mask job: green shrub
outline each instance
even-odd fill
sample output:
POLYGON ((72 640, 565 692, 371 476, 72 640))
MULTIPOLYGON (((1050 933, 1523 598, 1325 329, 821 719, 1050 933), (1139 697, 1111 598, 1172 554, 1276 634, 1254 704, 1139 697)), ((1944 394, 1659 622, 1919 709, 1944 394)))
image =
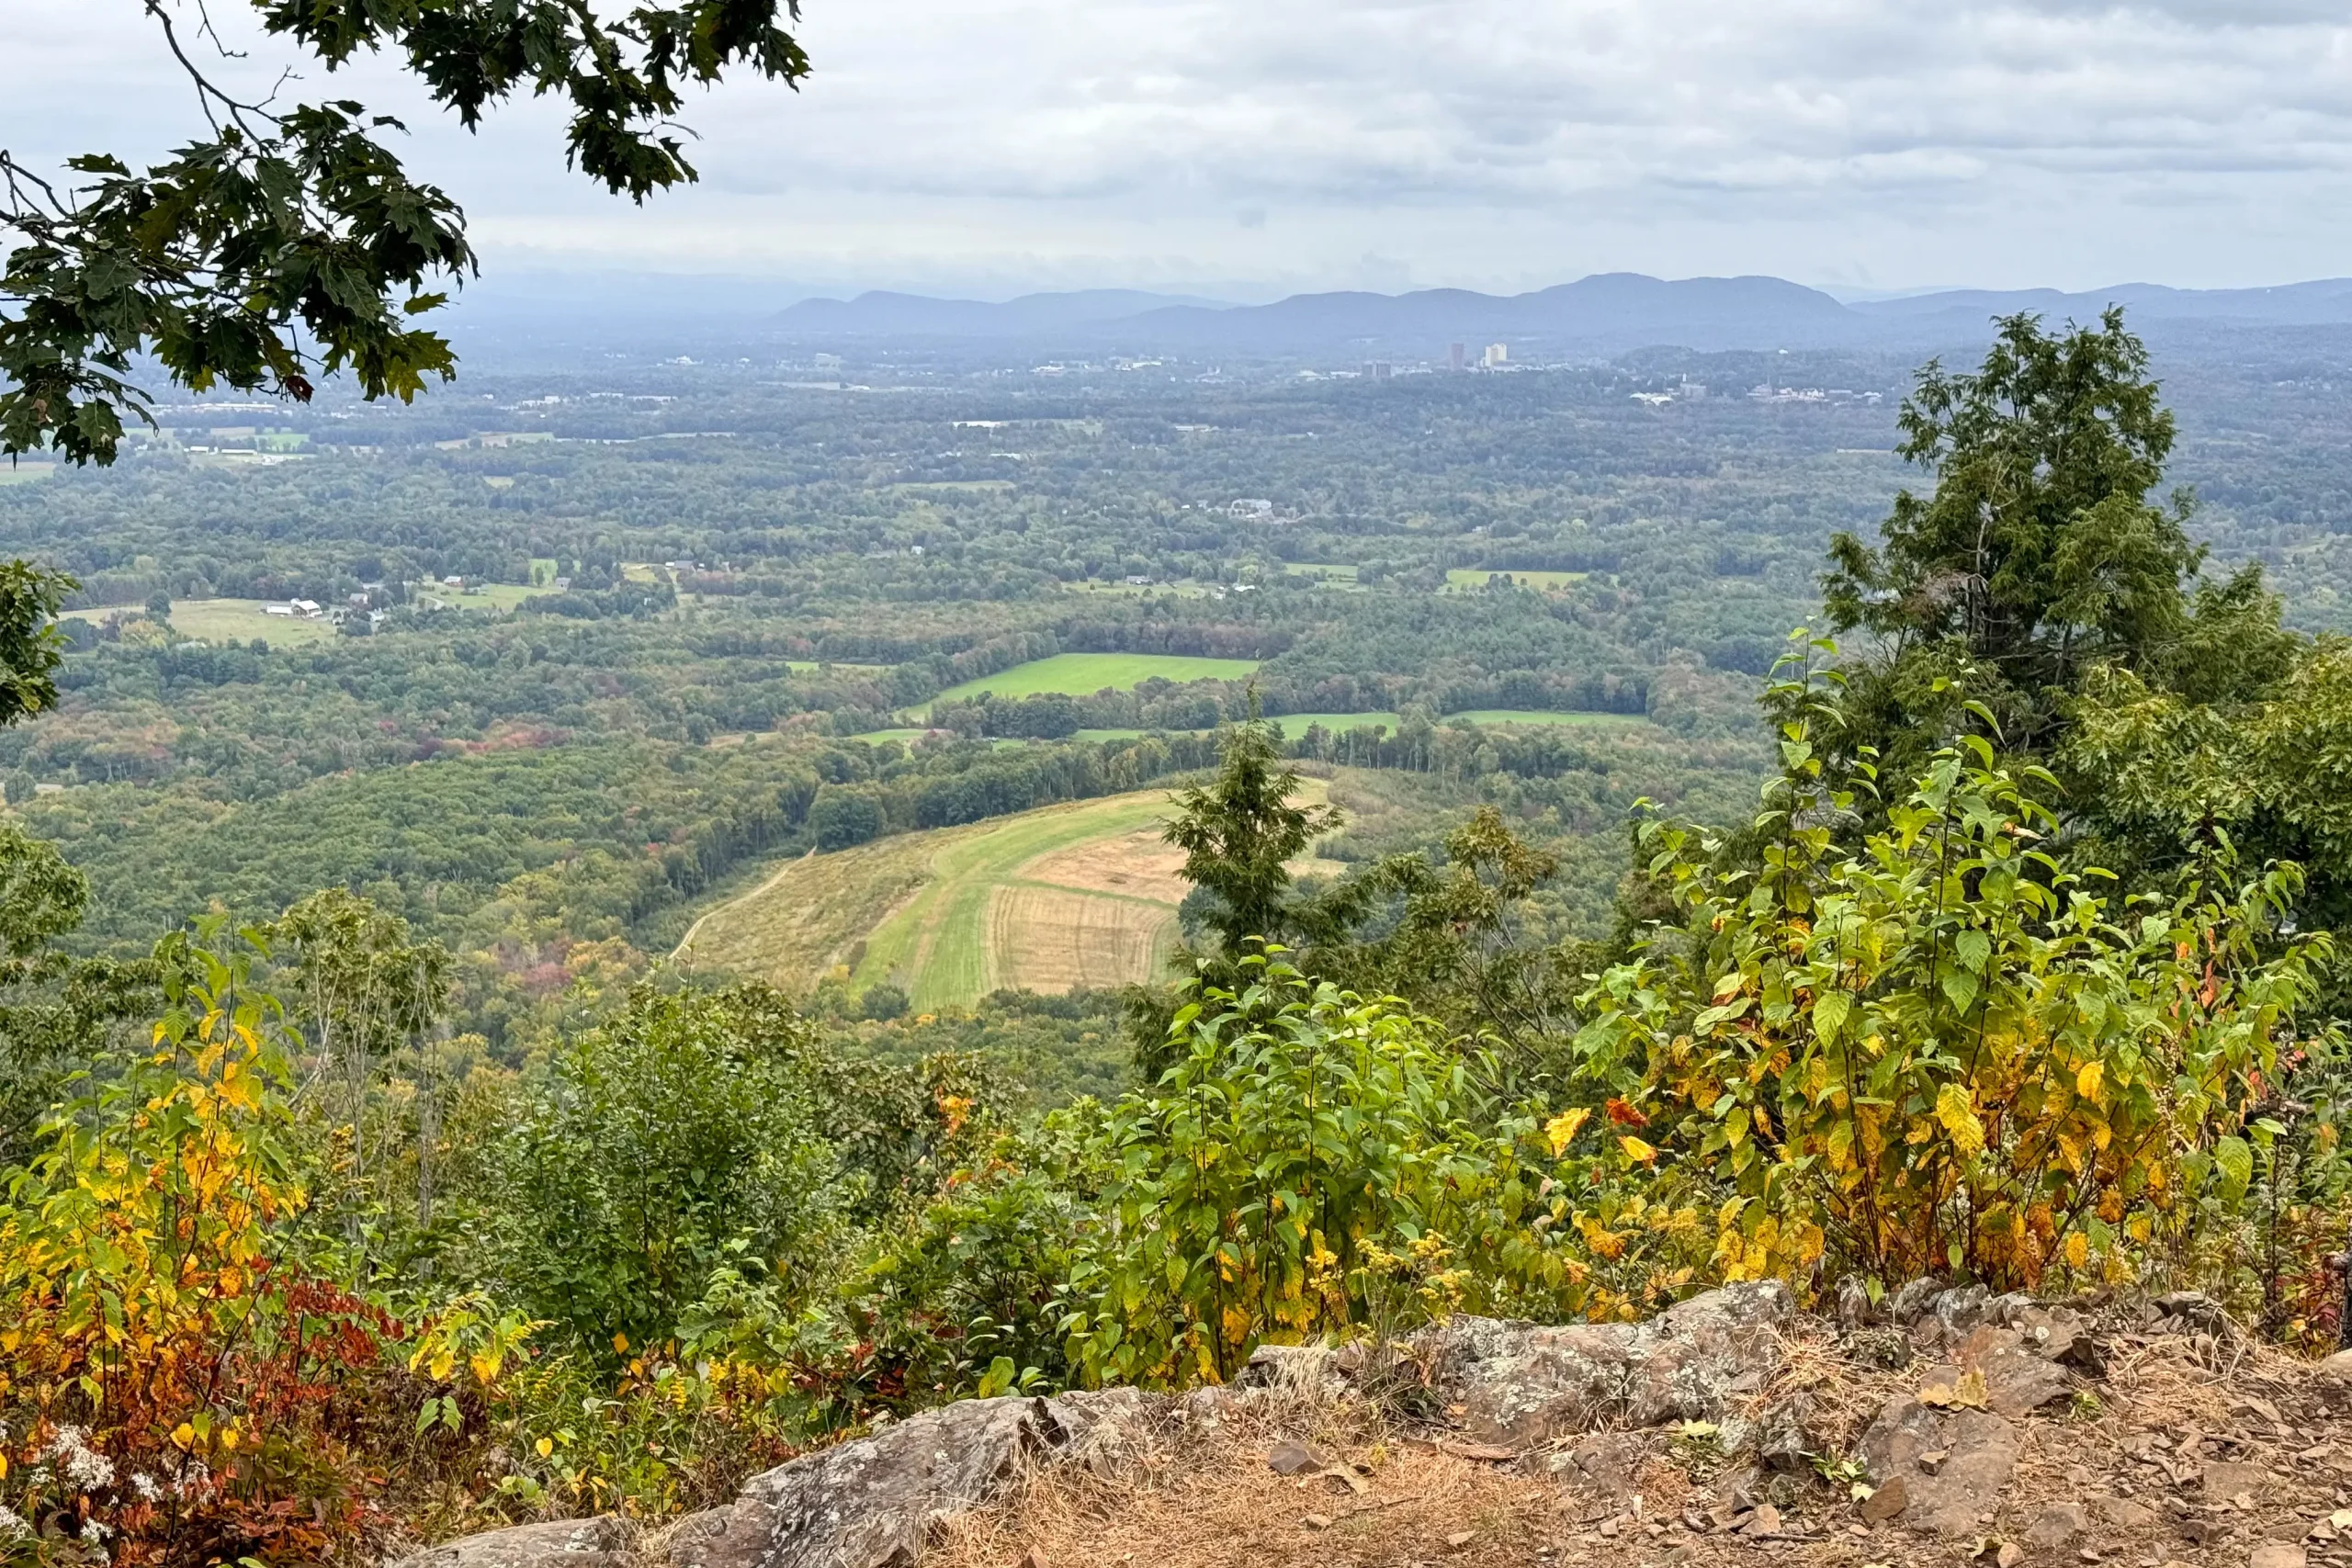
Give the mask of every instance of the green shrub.
POLYGON ((826 1098, 812 1033, 780 997, 757 987, 713 994, 639 992, 612 1021, 574 1039, 524 1090, 488 1204, 500 1278, 515 1305, 557 1325, 551 1333, 610 1366, 627 1361, 629 1347, 657 1347, 673 1337, 683 1307, 698 1299, 737 1240, 771 1266, 820 1280, 837 1264, 848 1200, 836 1151, 820 1121, 826 1098))
POLYGON ((1928 1273, 1958 1273, 2004 1290, 2066 1280, 2118 1281, 2188 1269, 2204 1235, 2245 1203, 2286 1073, 2333 1059, 2337 1036, 2303 1020, 2330 946, 2324 935, 2290 936, 2298 869, 2276 864, 2240 880, 2225 840, 2214 840, 2177 897, 2115 899, 2104 873, 2071 869, 2048 849, 2059 824, 2037 795, 2054 784, 2039 767, 2006 768, 1982 738, 1943 753, 1858 843, 1839 836, 1854 801, 1824 794, 1804 709, 1781 735, 1788 774, 1753 830, 1754 857, 1727 856, 1711 838, 1657 823, 1643 829, 1650 877, 1671 889, 1681 918, 1599 979, 1577 1047, 1593 1091, 1621 1095, 1651 1120, 1662 1164, 1724 1190, 1714 1272, 1727 1280, 1778 1275, 1804 1281, 1848 1269, 1890 1283, 1928 1273))
POLYGON ((1114 1170, 1095 1231, 1074 1262, 1069 1328, 1073 1368, 1084 1382, 1162 1385, 1229 1379, 1258 1343, 1391 1334, 1456 1310, 1544 1315, 1618 1315, 1688 1284, 1701 1211, 1647 1195, 1623 1148, 1580 1134, 1591 1112, 1499 1104, 1488 1089, 1493 1062, 1455 1050, 1442 1029, 1392 998, 1369 999, 1306 978, 1272 949, 1240 960, 1246 988, 1196 987, 1171 1026, 1172 1064, 1153 1089, 1126 1096, 1114 1110, 1098 1145, 1114 1170))

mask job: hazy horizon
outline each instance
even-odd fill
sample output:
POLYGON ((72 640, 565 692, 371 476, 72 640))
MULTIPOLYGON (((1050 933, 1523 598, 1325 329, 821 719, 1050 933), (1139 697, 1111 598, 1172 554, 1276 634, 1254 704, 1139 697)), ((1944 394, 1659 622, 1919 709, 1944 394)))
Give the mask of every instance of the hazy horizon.
MULTIPOLYGON (((550 268, 539 262, 490 269, 460 297, 484 302, 546 288, 571 297, 673 287, 680 298, 702 294, 717 308, 784 310, 807 299, 851 300, 868 293, 906 295, 992 305, 1035 296, 1102 291, 1132 291, 1232 306, 1263 304, 1299 294, 1343 291, 1283 288, 1261 281, 1228 279, 1158 285, 1017 283, 969 289, 895 281, 813 283, 787 276, 651 269, 550 268)), ((1865 304, 1967 291, 2021 292, 2052 289, 2071 296, 2138 287, 2196 288, 2162 278, 2133 276, 2075 288, 2028 283, 2003 287, 1963 281, 1894 288, 1862 288, 1800 277, 1781 278, 1828 295, 1843 304, 1865 304)), ((1589 271, 1511 289, 1487 289, 1442 280, 1414 284, 1410 288, 1361 290, 1385 296, 1448 288, 1504 295, 1535 292, 1597 275, 1589 271)), ((2210 290, 2288 288, 2352 276, 2274 278, 2210 290)), ((1692 277, 1780 276, 1755 272, 1725 272, 1692 277)), ((1626 272, 1633 269, 1602 268, 1596 273, 1626 272)))

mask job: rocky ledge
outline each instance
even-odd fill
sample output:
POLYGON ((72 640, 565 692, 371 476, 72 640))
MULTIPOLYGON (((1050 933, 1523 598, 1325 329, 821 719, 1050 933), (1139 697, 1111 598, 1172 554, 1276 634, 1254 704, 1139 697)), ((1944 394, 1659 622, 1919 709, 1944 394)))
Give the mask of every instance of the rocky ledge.
MULTIPOLYGON (((960 1402, 914 1416, 752 1478, 734 1502, 643 1537, 612 1517, 529 1524, 461 1539, 402 1559, 395 1568, 910 1568, 945 1520, 989 1505, 1020 1478, 1074 1465, 1113 1476, 1182 1433, 1196 1437, 1240 1412, 1317 1400, 1378 1400, 1407 1413, 1442 1450, 1544 1477, 1563 1489, 1562 1513, 1611 1529, 1635 1469, 1668 1438, 1704 1434, 1719 1461, 1678 1529, 1765 1540, 1805 1538, 1781 1513, 1803 1487, 1836 1474, 1835 1506, 1858 1535, 1888 1529, 1981 1544, 2016 1483, 2028 1425, 2096 1409, 2109 1346, 2088 1312, 1921 1281, 1880 1305, 1848 1293, 1837 1325, 1801 1323, 1786 1287, 1764 1281, 1707 1292, 1643 1323, 1549 1326, 1462 1316, 1381 1350, 1266 1347, 1236 1387, 1164 1397, 1123 1390, 960 1402), (1807 1332, 1872 1381, 1789 1377, 1790 1347, 1807 1332), (1859 1430, 1827 1386, 1884 1388, 1859 1430)), ((2224 1511, 2268 1487, 2267 1473, 2190 1435, 2185 1444, 2156 1437, 2141 1458, 2163 1465, 2177 1490, 2224 1511)), ((2053 1501, 1997 1556, 2009 1568, 2027 1545, 2049 1554, 2105 1525, 2133 1530, 2157 1518, 2149 1506, 2094 1490, 2087 1502, 2053 1501)), ((2203 1298, 2180 1295, 2144 1304, 2141 1329, 2213 1338, 2233 1332, 2203 1298)), ((2310 1369, 2300 1392, 2314 1407, 2352 1410, 2352 1351, 2310 1369)), ((2253 1568, 2302 1568, 2303 1546, 2281 1549, 2253 1568)))

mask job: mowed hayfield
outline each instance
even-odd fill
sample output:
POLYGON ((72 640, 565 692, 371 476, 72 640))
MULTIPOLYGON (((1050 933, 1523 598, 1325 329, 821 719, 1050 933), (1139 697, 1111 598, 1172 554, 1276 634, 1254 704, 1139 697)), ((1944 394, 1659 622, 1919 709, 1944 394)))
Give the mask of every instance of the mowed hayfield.
POLYGON ((1569 570, 1458 568, 1447 570, 1446 578, 1448 592, 1477 591, 1487 587, 1490 580, 1498 577, 1509 579, 1513 585, 1548 592, 1556 592, 1586 580, 1588 573, 1569 570))
POLYGON ((277 649, 301 647, 332 640, 339 635, 339 628, 328 621, 265 615, 264 601, 246 599, 174 599, 169 621, 173 628, 184 636, 217 643, 246 643, 257 637, 277 649))
POLYGON ((528 599, 558 593, 550 583, 538 585, 478 582, 460 592, 437 583, 426 582, 416 586, 419 597, 462 609, 485 609, 504 612, 511 611, 528 599))
MULTIPOLYGON (((758 888, 704 915, 678 949, 681 960, 801 992, 837 968, 847 967, 854 990, 886 982, 902 988, 919 1011, 967 1007, 994 989, 1012 987, 1048 993, 1117 986, 1159 976, 1177 942, 1176 910, 1187 889, 1179 874, 1182 856, 1161 841, 1159 829, 1172 809, 1166 791, 1153 790, 1050 807, 962 827, 900 835, 786 864, 758 888)), ((1308 780, 1308 794, 1322 798, 1322 781, 1308 780)), ((1337 868, 1311 862, 1297 869, 1328 872, 1337 868)))
POLYGON ((1155 678, 1179 682, 1208 679, 1239 680, 1257 670, 1259 660, 1126 653, 1070 653, 1026 662, 989 676, 968 681, 940 693, 934 701, 948 702, 975 698, 988 692, 1005 698, 1042 694, 1090 695, 1104 689, 1125 690, 1155 678))

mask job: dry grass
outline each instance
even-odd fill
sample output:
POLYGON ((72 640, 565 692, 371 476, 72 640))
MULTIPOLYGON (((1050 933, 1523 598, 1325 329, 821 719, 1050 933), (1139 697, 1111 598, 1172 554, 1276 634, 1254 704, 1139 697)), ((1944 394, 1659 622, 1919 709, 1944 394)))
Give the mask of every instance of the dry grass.
POLYGON ((1148 1564, 1154 1568, 1301 1568, 1429 1561, 1481 1568, 1526 1563, 1560 1529, 1559 1492, 1547 1481, 1446 1454, 1431 1445, 1402 1438, 1364 1405, 1297 1403, 1272 1411, 1231 1409, 1214 1434, 1183 1434, 1111 1479, 1074 1466, 1036 1474, 1006 1501, 959 1520, 926 1563, 944 1568, 1010 1568, 1032 1551, 1051 1568, 1080 1564, 1148 1564), (1284 1438, 1302 1440, 1356 1475, 1356 1486, 1329 1474, 1285 1478, 1268 1468, 1267 1453, 1284 1438))
POLYGON ((708 911, 690 930, 673 957, 683 964, 764 981, 792 992, 805 989, 835 965, 854 962, 858 947, 872 931, 928 881, 933 843, 928 835, 904 835, 824 855, 811 855, 788 862, 752 891, 708 911))
POLYGON ((1173 873, 1182 861, 1158 842, 1157 820, 1167 809, 1164 792, 1148 791, 1048 807, 969 825, 897 835, 843 851, 791 861, 753 889, 705 913, 674 954, 695 964, 801 991, 845 964, 858 987, 887 980, 908 990, 919 1008, 965 1006, 999 986, 1021 986, 1053 993, 1079 985, 1114 986, 1154 976, 1173 943, 1175 909, 1185 886, 1173 873))
MULTIPOLYGON (((2307 1541, 2312 1568, 2352 1561, 2352 1543, 2329 1535, 2324 1521, 2352 1498, 2352 1425, 2313 1400, 2308 1363, 2239 1340, 2137 1333, 2125 1324, 2111 1337, 2109 1375, 2089 1385, 2090 1398, 2018 1423, 2018 1470, 1979 1535, 1953 1540, 1860 1522, 1846 1484, 1804 1471, 1757 1476, 1668 1430, 1574 1438, 1502 1466, 1449 1450, 1442 1431, 1408 1431, 1362 1400, 1295 1389, 1289 1395, 1194 1393, 1184 1408, 1220 1412, 1214 1426, 1174 1424, 1111 1475, 1067 1465, 1031 1475, 1001 1502, 956 1521, 927 1562, 951 1568, 1148 1564, 1154 1568, 1435 1568, 1441 1564, 1616 1568, 1989 1568, 1996 1545, 2023 1542, 2046 1508, 2071 1502, 2089 1511, 2090 1533, 2064 1546, 2025 1547, 2018 1568, 2243 1567, 2260 1544, 2307 1541), (1283 1438, 1305 1440, 1357 1477, 1283 1478, 1267 1467, 1267 1452, 1283 1438), (1725 1529, 1745 1495, 1781 1505, 1783 1529, 1764 1540, 1725 1529), (2231 1496, 2205 1495, 2206 1465, 2254 1465, 2260 1483, 2231 1496)), ((1801 1390, 1811 1396, 1831 1455, 1847 1451, 1887 1400, 1915 1391, 1928 1364, 1876 1365, 1883 1349, 1814 1321, 1785 1337, 1786 1364, 1745 1414, 1801 1390)))
POLYGON ((1023 879, 1066 888, 1117 894, 1150 899, 1175 907, 1189 890, 1180 873, 1185 854, 1164 842, 1156 826, 1116 837, 1058 850, 1027 863, 1018 873, 1023 879))
POLYGON ((1151 978, 1164 966, 1177 934, 1174 906, 1125 897, 1108 897, 1069 887, 1022 885, 992 888, 989 912, 989 949, 993 983, 1053 995, 1081 987, 1108 988, 1151 978))

